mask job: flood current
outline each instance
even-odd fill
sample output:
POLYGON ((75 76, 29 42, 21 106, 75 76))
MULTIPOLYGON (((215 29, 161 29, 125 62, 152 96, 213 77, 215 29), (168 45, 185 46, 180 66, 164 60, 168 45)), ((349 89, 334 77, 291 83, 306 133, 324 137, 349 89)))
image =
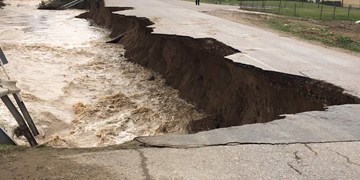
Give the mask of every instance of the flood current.
MULTIPOLYGON (((189 104, 180 98, 177 91, 165 85, 165 81, 157 74, 127 60, 124 56, 125 51, 120 44, 106 44, 109 32, 83 19, 74 18, 84 11, 78 10, 51 11, 41 10, 36 10, 36 5, 40 2, 32 1, 5 1, 8 5, 0 10, 0 45, 10 62, 5 67, 11 78, 17 80, 17 86, 22 90, 21 94, 41 134, 36 137, 38 141, 54 147, 94 147, 120 144, 139 136, 157 135, 167 133, 187 133, 186 126, 189 121, 203 118, 203 114, 197 111, 193 105, 189 104)), ((17 123, 1 102, 0 107, 0 127, 4 128, 20 144, 26 144, 24 137, 17 138, 13 133, 17 123)), ((0 79, 6 76, 1 72, 0 79)))

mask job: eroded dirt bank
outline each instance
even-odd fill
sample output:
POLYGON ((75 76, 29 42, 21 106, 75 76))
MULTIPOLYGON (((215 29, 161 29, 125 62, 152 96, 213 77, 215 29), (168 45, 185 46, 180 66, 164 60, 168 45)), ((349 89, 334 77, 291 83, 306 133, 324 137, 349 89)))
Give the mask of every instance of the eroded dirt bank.
POLYGON ((111 37, 123 35, 119 42, 124 45, 126 50, 125 57, 159 73, 166 79, 166 83, 179 90, 181 97, 193 103, 208 114, 207 118, 189 123, 188 128, 190 132, 195 132, 208 129, 253 123, 267 122, 279 118, 279 115, 315 110, 324 110, 325 106, 344 104, 359 103, 360 99, 343 93, 343 89, 328 83, 303 77, 275 72, 265 71, 255 67, 236 63, 223 57, 239 51, 213 39, 198 39, 173 35, 150 34, 153 29, 146 27, 153 24, 149 19, 115 14, 111 12, 132 9, 128 7, 118 8, 104 8, 103 1, 98 9, 93 1, 89 12, 81 15, 80 17, 93 19, 96 23, 112 30, 111 37))

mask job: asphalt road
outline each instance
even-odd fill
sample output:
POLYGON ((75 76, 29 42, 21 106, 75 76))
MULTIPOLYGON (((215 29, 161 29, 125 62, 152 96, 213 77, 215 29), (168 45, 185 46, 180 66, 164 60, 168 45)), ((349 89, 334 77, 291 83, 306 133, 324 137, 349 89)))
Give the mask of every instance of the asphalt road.
POLYGON ((61 159, 68 159, 73 161, 77 161, 80 165, 99 166, 113 174, 114 179, 219 179, 357 179, 360 175, 360 145, 357 141, 356 143, 304 144, 282 145, 263 145, 219 146, 192 148, 150 148, 131 150, 119 150, 103 152, 80 153, 75 155, 65 156, 61 159))

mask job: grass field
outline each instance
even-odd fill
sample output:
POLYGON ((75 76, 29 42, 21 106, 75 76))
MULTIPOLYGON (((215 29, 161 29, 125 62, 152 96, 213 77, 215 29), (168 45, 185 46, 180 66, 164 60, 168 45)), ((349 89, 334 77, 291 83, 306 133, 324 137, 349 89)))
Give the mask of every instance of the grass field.
POLYGON ((360 26, 350 21, 334 20, 328 21, 320 20, 316 20, 309 18, 304 18, 284 16, 276 16, 269 14, 248 13, 240 11, 222 10, 212 11, 206 12, 207 14, 230 20, 235 22, 252 24, 260 27, 266 29, 268 28, 280 31, 288 35, 297 37, 308 40, 328 46, 336 47, 360 53, 360 26))
POLYGON ((0 144, 0 154, 7 153, 5 152, 10 152, 14 147, 13 146, 3 145, 0 144))
POLYGON ((288 16, 302 17, 315 19, 330 20, 348 20, 353 21, 360 20, 360 9, 344 7, 337 7, 319 4, 305 2, 287 1, 241 1, 238 3, 242 4, 242 8, 249 9, 247 10, 261 11, 288 16))
MULTIPOLYGON (((331 6, 306 2, 302 2, 290 1, 287 0, 279 1, 257 0, 253 1, 245 0, 247 1, 233 0, 200 0, 205 3, 227 4, 240 6, 244 9, 254 11, 258 11, 271 13, 294 17, 300 17, 316 19, 327 20, 346 20, 355 21, 360 20, 360 8, 337 7, 336 6, 334 15, 334 6, 331 6)), ((358 0, 351 0, 354 1, 360 1, 358 0)))
POLYGON ((266 20, 265 19, 264 23, 268 24, 271 28, 282 31, 301 38, 313 41, 318 41, 325 45, 330 46, 337 47, 357 52, 360 52, 360 43, 359 38, 355 38, 351 36, 342 33, 329 27, 322 25, 315 25, 310 23, 306 21, 300 21, 292 20, 281 18, 270 18, 266 20))

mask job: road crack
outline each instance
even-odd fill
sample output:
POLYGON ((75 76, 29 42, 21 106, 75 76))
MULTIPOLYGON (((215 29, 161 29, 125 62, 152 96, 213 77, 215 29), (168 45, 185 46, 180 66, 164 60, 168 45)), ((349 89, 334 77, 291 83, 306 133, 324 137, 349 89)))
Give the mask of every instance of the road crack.
POLYGON ((318 153, 309 146, 311 145, 305 144, 303 145, 310 150, 310 151, 314 153, 314 155, 318 155, 318 153))
POLYGON ((298 155, 298 151, 296 151, 292 154, 294 155, 294 160, 290 162, 287 162, 287 165, 297 173, 300 175, 302 175, 302 172, 298 169, 292 164, 295 160, 297 164, 300 164, 300 160, 303 159, 298 155))
POLYGON ((302 159, 301 158, 298 154, 298 151, 296 151, 293 153, 295 158, 298 163, 300 163, 298 162, 302 159))
POLYGON ((338 152, 333 150, 329 150, 344 158, 345 160, 346 158, 347 163, 360 167, 360 164, 356 163, 352 161, 351 160, 349 157, 338 152))
POLYGON ((287 165, 297 173, 300 175, 302 175, 302 172, 296 168, 290 163, 292 162, 288 162, 287 165))
POLYGON ((155 144, 150 143, 145 140, 141 140, 140 138, 135 138, 133 141, 140 144, 138 144, 139 147, 148 148, 163 148, 184 149, 189 149, 198 148, 211 147, 226 146, 230 146, 251 145, 261 145, 280 146, 293 145, 302 144, 304 145, 316 155, 318 154, 316 151, 312 150, 312 148, 308 145, 311 144, 322 144, 341 143, 360 142, 360 140, 352 140, 336 141, 332 141, 312 142, 300 142, 280 143, 269 143, 263 142, 265 143, 259 142, 227 142, 223 143, 205 144, 194 144, 178 145, 164 144, 166 143, 165 141, 162 145, 161 143, 155 144))
POLYGON ((147 160, 148 160, 147 158, 142 151, 138 149, 139 150, 136 150, 139 154, 141 158, 141 166, 143 173, 143 177, 144 175, 146 180, 150 180, 153 178, 151 178, 147 164, 147 160))

